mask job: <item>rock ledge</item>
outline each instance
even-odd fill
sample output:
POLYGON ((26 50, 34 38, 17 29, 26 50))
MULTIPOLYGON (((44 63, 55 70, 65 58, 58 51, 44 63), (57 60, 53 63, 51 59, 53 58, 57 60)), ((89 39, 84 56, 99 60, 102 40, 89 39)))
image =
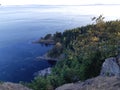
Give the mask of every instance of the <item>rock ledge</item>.
POLYGON ((33 90, 31 89, 30 89, 20 84, 17 84, 9 82, 5 82, 5 83, 0 84, 0 90, 33 90))

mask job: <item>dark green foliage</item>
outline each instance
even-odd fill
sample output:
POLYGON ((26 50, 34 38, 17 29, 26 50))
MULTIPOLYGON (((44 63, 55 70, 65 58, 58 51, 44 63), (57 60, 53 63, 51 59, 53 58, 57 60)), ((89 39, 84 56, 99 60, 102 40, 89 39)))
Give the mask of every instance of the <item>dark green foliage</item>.
POLYGON ((0 84, 3 84, 5 82, 1 81, 0 80, 0 84))
POLYGON ((61 32, 56 32, 53 36, 54 41, 57 42, 61 42, 62 34, 61 32))
POLYGON ((63 48, 61 43, 59 42, 57 42, 55 46, 49 51, 48 52, 48 56, 54 58, 58 58, 63 52, 63 48))
POLYGON ((52 34, 47 34, 44 38, 44 40, 52 39, 52 34))
POLYGON ((53 69, 51 75, 50 75, 46 77, 41 77, 34 80, 33 81, 30 85, 33 89, 38 90, 50 90, 47 86, 51 87, 51 90, 63 84, 68 83, 75 82, 80 80, 84 80, 99 75, 101 68, 102 63, 103 63, 106 58, 118 55, 120 48, 120 21, 116 20, 117 21, 109 21, 105 22, 103 21, 104 17, 101 16, 97 18, 96 17, 92 19, 95 20, 95 24, 85 26, 80 28, 76 28, 71 30, 68 30, 62 33, 58 33, 54 34, 54 39, 61 44, 62 48, 62 50, 55 45, 55 47, 49 52, 50 56, 58 56, 62 53, 66 54, 65 55, 65 59, 57 62, 57 63, 53 69), (56 55, 55 53, 60 53, 56 55))
POLYGON ((27 86, 34 89, 35 90, 53 90, 53 87, 48 80, 51 80, 45 77, 37 77, 34 79, 35 80, 30 83, 26 84, 27 86))

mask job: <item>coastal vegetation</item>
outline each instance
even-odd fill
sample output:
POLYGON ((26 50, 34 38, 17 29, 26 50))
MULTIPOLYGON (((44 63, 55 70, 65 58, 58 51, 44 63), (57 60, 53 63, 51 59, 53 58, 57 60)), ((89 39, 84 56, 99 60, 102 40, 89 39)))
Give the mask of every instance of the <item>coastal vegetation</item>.
POLYGON ((111 21, 104 21, 104 17, 101 15, 98 17, 96 17, 92 18, 93 24, 88 25, 76 28, 69 30, 64 31, 63 33, 59 32, 57 32, 53 35, 49 34, 43 39, 49 40, 47 39, 52 38, 51 40, 54 40, 55 45, 54 45, 53 49, 52 49, 48 52, 48 56, 51 57, 57 57, 61 55, 62 54, 64 55, 64 59, 58 61, 54 67, 53 66, 52 72, 50 75, 42 77, 36 77, 31 83, 27 84, 29 87, 34 89, 35 90, 53 90, 57 87, 66 83, 70 83, 79 81, 80 80, 84 80, 97 76, 100 72, 102 64, 106 58, 116 56, 120 53, 120 22, 119 20, 111 21))

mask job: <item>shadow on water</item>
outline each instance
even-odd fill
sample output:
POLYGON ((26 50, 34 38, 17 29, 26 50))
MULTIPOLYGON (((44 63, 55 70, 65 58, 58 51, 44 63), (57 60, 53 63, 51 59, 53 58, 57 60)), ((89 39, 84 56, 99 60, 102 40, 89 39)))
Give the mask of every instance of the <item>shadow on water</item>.
POLYGON ((54 61, 48 61, 48 63, 52 66, 50 67, 54 66, 56 66, 54 65, 58 62, 54 61))

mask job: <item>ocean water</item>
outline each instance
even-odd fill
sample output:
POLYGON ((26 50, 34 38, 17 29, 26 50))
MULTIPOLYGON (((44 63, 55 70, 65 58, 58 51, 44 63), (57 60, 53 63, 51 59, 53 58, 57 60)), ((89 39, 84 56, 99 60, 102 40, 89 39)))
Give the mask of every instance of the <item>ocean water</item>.
POLYGON ((38 56, 44 55, 46 52, 52 48, 52 46, 44 46, 40 44, 32 44, 31 42, 35 40, 37 40, 41 37, 45 36, 48 32, 52 34, 58 31, 62 32, 65 30, 85 25, 92 23, 90 19, 94 16, 98 16, 101 14, 106 17, 105 20, 113 20, 118 19, 120 18, 120 14, 117 10, 120 6, 118 5, 89 6, 50 6, 30 5, 26 5, 21 6, 0 6, 0 80, 3 81, 7 81, 16 82, 23 81, 27 82, 31 81, 34 77, 34 75, 33 74, 39 70, 41 70, 50 66, 52 65, 48 62, 44 60, 39 61, 35 58, 38 56))

